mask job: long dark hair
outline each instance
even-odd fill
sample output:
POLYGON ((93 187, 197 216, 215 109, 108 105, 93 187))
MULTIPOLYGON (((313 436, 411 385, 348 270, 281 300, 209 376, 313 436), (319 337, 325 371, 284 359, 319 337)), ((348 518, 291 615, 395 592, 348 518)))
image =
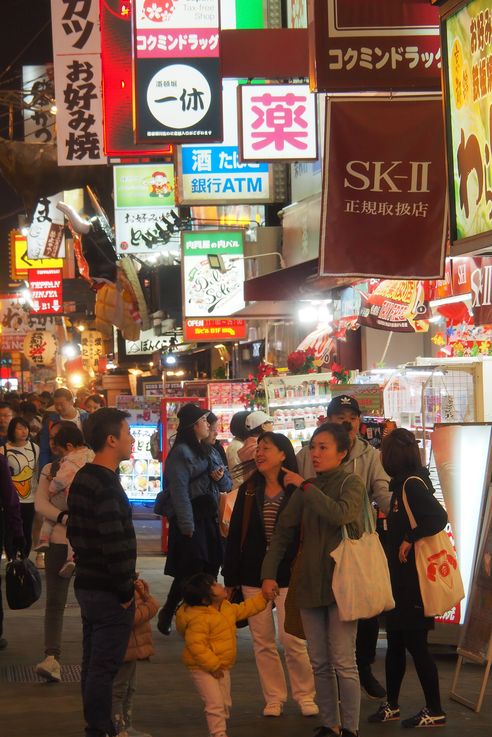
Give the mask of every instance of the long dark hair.
MULTIPOLYGON (((298 465, 294 449, 290 440, 283 434, 270 431, 262 433, 258 439, 258 444, 263 440, 268 440, 280 451, 284 453, 285 458, 282 463, 282 467, 294 472, 298 473, 298 465)), ((236 476, 236 468, 240 468, 242 473, 245 475, 251 474, 251 479, 255 485, 264 486, 264 477, 256 467, 255 459, 241 464, 233 470, 236 476)), ((284 485, 285 472, 281 469, 278 474, 278 481, 281 487, 285 489, 289 488, 284 485)))
POLYGON ((201 458, 206 458, 211 452, 211 446, 205 442, 199 441, 196 436, 194 429, 194 423, 193 425, 182 427, 180 424, 175 435, 173 444, 169 452, 168 457, 177 446, 181 444, 185 444, 192 450, 194 454, 201 458))

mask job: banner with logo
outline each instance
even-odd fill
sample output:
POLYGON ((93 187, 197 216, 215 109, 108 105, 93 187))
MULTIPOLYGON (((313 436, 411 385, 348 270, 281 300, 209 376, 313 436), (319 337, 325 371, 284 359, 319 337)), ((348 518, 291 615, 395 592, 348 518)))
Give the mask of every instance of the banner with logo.
MULTIPOLYGON (((451 179, 451 237, 453 241, 487 234, 484 245, 489 245, 492 226, 492 176, 490 164, 492 125, 492 39, 490 2, 486 0, 474 0, 446 19, 443 28, 443 46, 445 61, 446 112, 448 120, 448 154, 451 179)), ((469 251, 477 250, 477 241, 470 241, 469 251)))
POLYGON ((441 59, 438 10, 425 0, 322 0, 309 0, 309 15, 311 88, 321 92, 385 90, 411 91, 440 90, 441 59))
POLYGON ((270 85, 242 85, 238 86, 240 143, 241 157, 244 161, 284 161, 317 160, 317 134, 316 95, 310 92, 309 84, 270 85))
POLYGON ((64 199, 63 192, 49 197, 43 197, 38 201, 27 236, 27 255, 29 259, 65 258, 65 238, 64 233, 65 225, 63 213, 57 208, 57 204, 64 199))
POLYGON ((441 102, 439 98, 405 96, 400 98, 327 98, 326 133, 321 222, 320 275, 398 279, 424 279, 441 278, 444 272, 447 227, 446 171, 441 102))
POLYGON ((138 142, 203 141, 216 141, 222 139, 219 0, 205 0, 199 3, 183 2, 176 0, 159 4, 152 0, 134 0, 134 57, 136 136, 138 142))
POLYGON ((420 282, 413 280, 373 280, 363 287, 362 285, 356 288, 360 293, 361 303, 357 320, 358 324, 368 327, 396 332, 428 332, 429 324, 426 319, 430 316, 428 304, 425 299, 424 287, 420 282))
POLYGON ((452 295, 471 295, 471 304, 474 325, 492 325, 492 256, 483 256, 481 257, 461 257, 452 259, 452 295))
POLYGON ((75 0, 51 0, 51 4, 55 89, 57 108, 56 122, 57 130, 58 164, 64 166, 71 165, 106 164, 103 148, 103 124, 101 70, 101 49, 99 15, 99 0, 86 0, 82 2, 75 0))
POLYGON ((182 233, 183 256, 182 261, 183 295, 183 317, 202 318, 229 317, 245 306, 243 290, 244 276, 244 248, 242 231, 199 231, 182 233), (212 268, 210 256, 215 260, 217 268, 212 268))

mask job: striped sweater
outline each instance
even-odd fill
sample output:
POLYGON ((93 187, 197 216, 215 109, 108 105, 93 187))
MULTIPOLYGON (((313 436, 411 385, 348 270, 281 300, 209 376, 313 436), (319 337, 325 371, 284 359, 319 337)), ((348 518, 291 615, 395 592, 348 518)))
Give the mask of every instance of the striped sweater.
POLYGON ((100 465, 87 463, 74 477, 68 498, 68 514, 67 536, 74 550, 76 566, 75 588, 113 591, 122 603, 131 600, 134 594, 134 588, 136 557, 136 539, 131 514, 131 507, 116 473, 100 465))

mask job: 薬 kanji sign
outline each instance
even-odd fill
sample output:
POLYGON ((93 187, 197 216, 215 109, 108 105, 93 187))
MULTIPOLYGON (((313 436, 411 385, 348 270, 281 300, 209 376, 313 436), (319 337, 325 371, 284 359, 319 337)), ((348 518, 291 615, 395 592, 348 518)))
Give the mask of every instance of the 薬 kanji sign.
POLYGON ((134 53, 136 136, 138 142, 205 141, 221 140, 222 134, 220 61, 219 0, 204 0, 198 3, 192 3, 185 0, 134 0, 134 53))
POLYGON ((31 296, 32 303, 31 312, 35 314, 62 314, 63 308, 62 271, 59 269, 29 269, 29 289, 31 296))
POLYGON ((310 92, 309 85, 240 85, 238 89, 240 113, 240 142, 241 158, 245 161, 280 161, 317 160, 316 95, 310 92))

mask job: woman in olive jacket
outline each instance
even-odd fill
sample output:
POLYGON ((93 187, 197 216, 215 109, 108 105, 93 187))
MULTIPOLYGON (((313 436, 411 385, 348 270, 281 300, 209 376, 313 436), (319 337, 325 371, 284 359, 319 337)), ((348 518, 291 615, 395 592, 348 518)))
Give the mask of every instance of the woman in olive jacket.
POLYGON ((344 622, 340 620, 332 588, 334 561, 329 554, 342 542, 342 526, 347 525, 350 537, 360 537, 363 527, 363 505, 365 490, 361 477, 344 471, 342 464, 350 449, 350 439, 345 426, 326 422, 314 432, 310 445, 312 461, 317 474, 316 479, 306 481, 298 474, 290 472, 285 475, 285 483, 293 483, 298 486, 278 522, 262 567, 263 593, 272 596, 278 590, 277 575, 279 563, 302 524, 302 544, 298 564, 299 577, 296 583, 296 602, 300 609, 316 686, 316 698, 323 723, 315 733, 315 737, 340 733, 345 737, 352 737, 358 733, 360 706, 360 686, 355 654, 357 622, 344 622))
MULTIPOLYGON (((259 437, 255 453, 255 473, 241 485, 231 519, 223 569, 225 583, 228 588, 241 586, 243 595, 246 599, 258 594, 261 589, 261 566, 271 538, 279 518, 288 505, 295 488, 284 481, 287 470, 297 472, 297 464, 293 447, 289 439, 280 433, 266 432, 259 437)), ((292 564, 298 549, 298 536, 295 536, 279 563, 278 581, 279 595, 276 600, 279 639, 283 646, 292 694, 304 716, 314 716, 319 712, 314 700, 314 680, 304 641, 284 631, 285 604, 292 564)), ((269 717, 280 717, 287 698, 287 685, 283 667, 277 647, 272 605, 268 604, 264 611, 250 620, 249 624, 253 641, 256 662, 265 701, 263 715, 269 717)))

